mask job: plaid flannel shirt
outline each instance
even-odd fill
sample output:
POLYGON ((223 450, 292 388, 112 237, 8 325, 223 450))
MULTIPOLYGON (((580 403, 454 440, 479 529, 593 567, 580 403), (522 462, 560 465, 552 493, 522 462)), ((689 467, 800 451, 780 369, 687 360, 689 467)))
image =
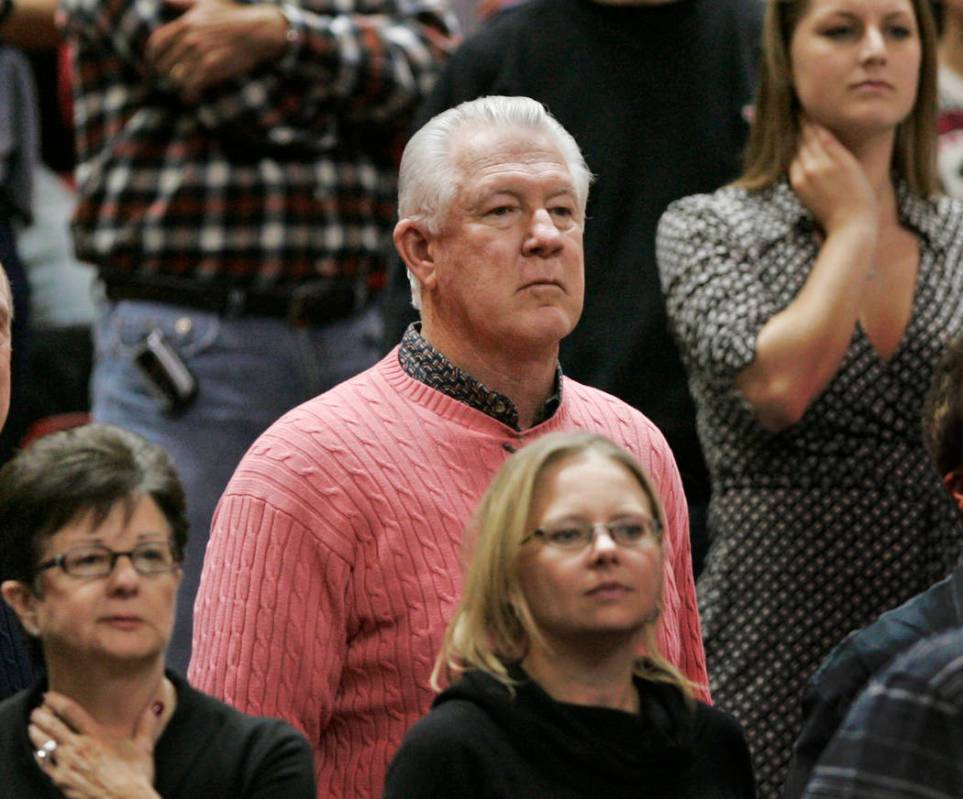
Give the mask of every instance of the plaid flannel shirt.
POLYGON ((285 52, 280 59, 207 90, 195 104, 183 101, 167 76, 150 71, 143 56, 149 35, 176 15, 160 0, 62 0, 60 10, 73 49, 79 202, 73 225, 78 257, 97 264, 107 282, 135 271, 139 280, 155 275, 231 285, 285 286, 320 276, 378 277, 395 215, 398 148, 415 107, 429 90, 441 62, 454 43, 453 22, 443 0, 284 0, 278 4, 289 25, 285 52))
POLYGON ((960 799, 963 795, 963 628, 955 628, 940 635, 925 639, 896 660, 873 680, 854 706, 819 762, 804 795, 804 799, 960 799))

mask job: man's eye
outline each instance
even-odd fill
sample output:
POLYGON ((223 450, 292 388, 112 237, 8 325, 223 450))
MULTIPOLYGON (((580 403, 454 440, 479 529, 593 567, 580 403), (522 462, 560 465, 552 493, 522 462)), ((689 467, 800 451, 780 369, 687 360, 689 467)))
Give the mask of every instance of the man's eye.
POLYGON ((506 216, 514 210, 512 206, 498 206, 488 211, 489 215, 500 217, 501 216, 506 216))
POLYGON ((556 215, 569 217, 574 214, 574 210, 566 206, 557 206, 552 209, 552 213, 556 215))

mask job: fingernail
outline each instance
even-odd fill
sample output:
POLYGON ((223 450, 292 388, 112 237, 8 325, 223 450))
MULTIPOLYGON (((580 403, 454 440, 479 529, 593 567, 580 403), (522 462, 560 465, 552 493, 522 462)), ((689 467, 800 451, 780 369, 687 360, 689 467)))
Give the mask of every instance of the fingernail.
POLYGON ((155 701, 152 706, 152 710, 155 716, 159 717, 162 713, 164 709, 164 703, 161 701, 155 701))

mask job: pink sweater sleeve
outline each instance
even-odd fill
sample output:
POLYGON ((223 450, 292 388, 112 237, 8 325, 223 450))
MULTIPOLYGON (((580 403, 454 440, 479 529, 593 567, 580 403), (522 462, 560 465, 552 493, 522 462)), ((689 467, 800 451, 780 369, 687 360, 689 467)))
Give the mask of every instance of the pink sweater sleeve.
POLYGON ((352 575, 345 559, 318 542, 317 535, 288 510, 281 510, 264 499, 244 493, 244 480, 235 479, 220 503, 215 516, 195 608, 193 653, 188 676, 194 686, 248 713, 284 718, 315 744, 317 770, 317 742, 330 719, 334 696, 342 673, 347 642, 345 598, 352 575))
POLYGON ((701 689, 699 696, 704 702, 711 703, 699 612, 692 566, 687 503, 681 479, 675 459, 667 442, 659 430, 649 423, 647 434, 648 440, 642 449, 649 456, 642 459, 660 492, 667 523, 664 541, 665 563, 665 593, 676 598, 675 608, 665 610, 660 639, 673 644, 665 650, 679 653, 673 660, 687 678, 701 689))
POLYGON ((671 544, 668 552, 672 561, 667 564, 673 575, 680 602, 679 606, 678 631, 683 661, 680 665, 684 674, 694 683, 701 687, 701 699, 711 704, 706 663, 702 639, 701 625, 692 566, 687 503, 675 459, 671 455, 663 461, 664 470, 660 482, 663 489, 667 527, 667 536, 671 544))

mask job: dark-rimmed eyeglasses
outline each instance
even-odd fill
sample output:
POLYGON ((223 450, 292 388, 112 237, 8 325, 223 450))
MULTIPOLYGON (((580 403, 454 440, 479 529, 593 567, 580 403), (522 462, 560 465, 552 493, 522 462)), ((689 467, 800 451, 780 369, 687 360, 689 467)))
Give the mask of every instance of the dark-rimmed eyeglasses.
POLYGON ((584 549, 592 544, 599 528, 604 529, 613 542, 623 547, 635 547, 647 540, 649 536, 655 537, 661 532, 662 526, 660 520, 648 518, 634 518, 603 523, 567 522, 538 528, 522 538, 521 545, 539 537, 545 544, 559 549, 573 551, 584 549))
POLYGON ((141 575, 154 575, 172 571, 180 561, 179 553, 171 541, 143 541, 129 551, 115 551, 105 546, 95 544, 75 546, 37 566, 36 573, 59 566, 69 576, 85 578, 97 578, 109 576, 120 557, 129 557, 133 568, 141 575))

